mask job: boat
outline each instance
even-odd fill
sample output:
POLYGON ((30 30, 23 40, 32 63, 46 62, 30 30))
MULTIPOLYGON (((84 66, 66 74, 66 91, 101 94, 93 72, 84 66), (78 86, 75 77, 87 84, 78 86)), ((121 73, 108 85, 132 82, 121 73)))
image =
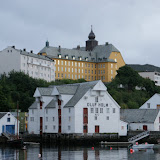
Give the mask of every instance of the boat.
POLYGON ((149 143, 139 144, 137 143, 133 145, 132 148, 135 149, 152 149, 154 145, 155 144, 147 144, 149 143))

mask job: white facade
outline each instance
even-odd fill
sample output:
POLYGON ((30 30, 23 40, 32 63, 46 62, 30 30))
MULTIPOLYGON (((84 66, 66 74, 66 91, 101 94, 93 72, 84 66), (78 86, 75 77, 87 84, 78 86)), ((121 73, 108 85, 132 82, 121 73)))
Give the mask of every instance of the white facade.
POLYGON ((32 52, 26 52, 25 48, 23 51, 17 49, 16 50, 14 46, 11 47, 8 47, 0 52, 0 74, 2 74, 5 72, 7 75, 10 71, 14 70, 15 71, 21 71, 33 78, 39 79, 43 79, 49 82, 51 81, 55 81, 55 70, 54 61, 46 57, 34 54, 32 52))
POLYGON ((120 107, 109 94, 106 89, 105 85, 100 81, 95 81, 93 82, 89 82, 78 84, 66 85, 58 86, 54 86, 51 88, 37 88, 35 92, 34 96, 36 100, 33 105, 29 109, 29 114, 28 129, 29 133, 40 134, 40 130, 42 129, 44 133, 81 133, 81 134, 85 133, 89 134, 100 133, 117 133, 123 136, 127 134, 127 123, 120 120, 120 107), (40 125, 40 119, 43 119, 43 124, 40 125), (41 110, 40 103, 44 102, 41 110), (87 130, 84 131, 85 126, 87 126, 87 130), (87 114, 84 113, 84 110, 87 111, 87 114), (59 131, 59 126, 62 128, 59 131), (59 114, 61 118, 60 121, 59 114), (84 117, 88 117, 85 119, 84 117))
POLYGON ((18 135, 19 133, 19 120, 18 122, 18 126, 17 124, 17 120, 9 111, 8 113, 0 112, 0 117, 1 115, 0 122, 0 134, 4 133, 3 132, 11 134, 17 135, 17 125, 18 127, 18 135))
POLYGON ((160 94, 154 94, 151 98, 142 105, 139 109, 160 109, 160 94))
POLYGON ((139 75, 143 77, 143 78, 147 78, 155 82, 155 85, 160 86, 160 73, 158 72, 139 72, 139 75))

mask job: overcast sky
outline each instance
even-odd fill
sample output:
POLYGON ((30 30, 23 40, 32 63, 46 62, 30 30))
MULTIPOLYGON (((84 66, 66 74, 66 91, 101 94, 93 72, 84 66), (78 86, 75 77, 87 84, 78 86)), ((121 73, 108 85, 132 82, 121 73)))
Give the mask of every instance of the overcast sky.
POLYGON ((85 46, 85 42, 88 38, 88 35, 91 29, 91 25, 93 25, 93 30, 100 45, 106 42, 112 43, 121 53, 124 59, 127 64, 152 64, 160 67, 160 0, 3 0, 0 4, 0 51, 8 46, 14 45, 19 49, 27 48, 27 51, 33 50, 35 54, 45 46, 46 39, 50 42, 50 46, 58 47, 60 44, 62 48, 73 48, 78 45, 85 46))

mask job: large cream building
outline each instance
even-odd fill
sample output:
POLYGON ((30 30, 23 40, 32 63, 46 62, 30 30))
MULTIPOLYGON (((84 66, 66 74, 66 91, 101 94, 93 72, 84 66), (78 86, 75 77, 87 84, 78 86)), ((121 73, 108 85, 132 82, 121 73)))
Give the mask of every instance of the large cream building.
POLYGON ((49 46, 49 42, 47 41, 45 46, 38 54, 46 56, 53 59, 55 62, 55 78, 57 79, 61 79, 65 78, 70 79, 74 79, 74 80, 83 78, 84 79, 88 81, 98 80, 102 80, 104 82, 109 82, 115 77, 117 73, 116 71, 121 67, 125 65, 125 63, 121 54, 119 50, 115 48, 112 44, 107 43, 104 45, 98 45, 98 41, 95 40, 95 35, 91 28, 91 31, 88 37, 89 38, 86 42, 86 46, 84 47, 77 46, 77 48, 71 49, 61 48, 61 46, 57 47, 53 47, 49 46))

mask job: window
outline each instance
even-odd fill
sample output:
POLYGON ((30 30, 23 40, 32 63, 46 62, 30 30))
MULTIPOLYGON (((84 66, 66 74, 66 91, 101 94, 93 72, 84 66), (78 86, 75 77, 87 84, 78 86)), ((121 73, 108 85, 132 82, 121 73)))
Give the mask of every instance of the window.
POLYGON ((147 108, 150 108, 150 103, 147 103, 147 108))
POLYGON ((65 66, 67 64, 66 60, 65 62, 65 66))
POLYGON ((80 67, 80 63, 78 63, 79 68, 80 67))
POLYGON ((106 112, 109 113, 109 108, 106 108, 106 112))
POLYGON ((7 118, 7 122, 10 122, 10 118, 7 118))
POLYGON ((108 117, 107 115, 106 120, 109 120, 109 116, 108 117))
POLYGON ((113 108, 113 113, 115 113, 115 108, 113 108))
POLYGON ((57 129, 56 128, 55 124, 54 126, 53 124, 53 130, 57 129))
POLYGON ((45 125, 45 129, 47 130, 47 125, 45 125))
POLYGON ((94 113, 94 108, 91 108, 91 113, 94 113))
POLYGON ((63 72, 63 67, 61 67, 61 71, 63 72))
POLYGON ((68 126, 68 130, 72 129, 71 128, 71 126, 68 126))
POLYGON ((98 108, 95 108, 95 113, 98 113, 98 108))
POLYGON ((113 70, 111 70, 111 74, 113 74, 113 70))
POLYGON ((88 64, 88 67, 90 67, 90 64, 88 64))
POLYGON ((34 114, 34 109, 32 109, 32 114, 34 114))
POLYGON ((46 122, 48 122, 48 117, 46 117, 46 122))
POLYGON ((95 102, 98 102, 98 96, 95 97, 95 102))
POLYGON ((68 63, 69 67, 70 65, 70 60, 68 63))
POLYGON ((71 112, 71 108, 68 108, 69 114, 71 112))
POLYGON ((55 117, 53 117, 53 121, 55 121, 55 117))
POLYGON ((100 108, 100 113, 103 113, 103 108, 100 108))
POLYGON ((113 64, 111 64, 111 68, 113 68, 113 64))
POLYGON ((34 117, 30 117, 30 121, 34 121, 34 117))
POLYGON ((95 116, 95 120, 97 120, 97 116, 95 116))
POLYGON ((61 65, 63 65, 63 61, 61 61, 61 65))
POLYGON ((69 115, 69 119, 68 117, 69 123, 71 121, 71 117, 69 115))
POLYGON ((58 64, 59 66, 59 62, 60 62, 58 59, 58 64))
POLYGON ((48 109, 46 109, 46 114, 48 114, 48 109))
POLYGON ((61 58, 61 54, 59 54, 58 57, 61 58))

